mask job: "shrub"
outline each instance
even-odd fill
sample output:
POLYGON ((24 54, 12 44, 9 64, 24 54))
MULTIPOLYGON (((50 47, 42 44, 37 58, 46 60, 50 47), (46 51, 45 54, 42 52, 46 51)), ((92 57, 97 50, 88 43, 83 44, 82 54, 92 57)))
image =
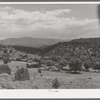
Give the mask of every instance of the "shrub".
POLYGON ((69 64, 70 70, 75 72, 76 73, 78 72, 76 71, 81 71, 82 69, 82 64, 81 60, 75 57, 73 57, 69 62, 69 64))
POLYGON ((81 58, 82 62, 85 62, 90 60, 91 58, 89 56, 85 56, 83 55, 79 58, 81 58))
POLYGON ((34 61, 37 62, 41 63, 41 59, 39 58, 34 58, 34 61))
POLYGON ((6 53, 7 53, 8 50, 5 48, 3 52, 6 53))
POLYGON ((100 69, 100 64, 96 62, 93 62, 92 64, 92 68, 99 71, 100 69))
POLYGON ((46 63, 47 66, 53 66, 54 64, 55 63, 51 60, 47 60, 46 63))
POLYGON ((20 57, 16 58, 16 61, 21 61, 22 59, 23 58, 20 57))
POLYGON ((52 82, 52 87, 56 89, 58 89, 59 86, 60 88, 60 83, 56 77, 52 82))
POLYGON ((33 57, 29 57, 28 60, 32 60, 33 62, 34 58, 33 57))
POLYGON ((84 62, 84 66, 87 71, 90 67, 92 65, 88 62, 84 62))
POLYGON ((25 68, 21 67, 23 68, 18 68, 18 69, 15 73, 15 78, 14 76, 15 82, 17 80, 21 81, 30 80, 29 72, 27 68, 25 68))
POLYGON ((92 57, 91 61, 92 59, 92 65, 91 63, 92 68, 99 71, 100 69, 100 62, 99 64, 100 60, 98 57, 92 57))
POLYGON ((70 55, 68 53, 66 56, 65 54, 63 58, 68 61, 70 60, 70 55))
POLYGON ((58 64, 57 66, 56 66, 59 71, 62 70, 63 66, 58 64))
POLYGON ((67 64, 66 60, 61 60, 59 63, 59 65, 66 66, 67 64))
POLYGON ((63 69, 64 65, 65 67, 67 63, 65 60, 61 60, 56 67, 57 67, 59 71, 63 69))
POLYGON ((38 73, 41 73, 41 69, 38 69, 38 73))
POLYGON ((61 58, 57 56, 52 56, 50 59, 55 62, 59 62, 61 58))

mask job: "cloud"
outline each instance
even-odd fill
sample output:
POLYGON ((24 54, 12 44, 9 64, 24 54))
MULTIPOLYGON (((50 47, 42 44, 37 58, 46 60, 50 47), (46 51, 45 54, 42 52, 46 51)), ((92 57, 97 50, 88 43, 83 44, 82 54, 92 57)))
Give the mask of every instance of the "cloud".
POLYGON ((71 11, 71 9, 62 9, 58 10, 52 11, 47 11, 46 14, 53 16, 58 16, 64 14, 72 12, 71 11))
POLYGON ((43 12, 37 11, 27 11, 19 9, 15 9, 10 7, 0 7, 0 33, 1 37, 5 38, 10 37, 22 37, 26 36, 35 37, 46 37, 63 38, 73 38, 84 37, 95 36, 95 35, 93 34, 97 34, 96 36, 100 36, 98 33, 98 20, 96 19, 78 19, 73 16, 69 17, 71 18, 65 16, 65 17, 63 16, 73 12, 71 9, 60 9, 52 11, 47 11, 43 12))
POLYGON ((9 11, 13 10, 13 8, 6 6, 8 7, 0 7, 0 11, 9 11))

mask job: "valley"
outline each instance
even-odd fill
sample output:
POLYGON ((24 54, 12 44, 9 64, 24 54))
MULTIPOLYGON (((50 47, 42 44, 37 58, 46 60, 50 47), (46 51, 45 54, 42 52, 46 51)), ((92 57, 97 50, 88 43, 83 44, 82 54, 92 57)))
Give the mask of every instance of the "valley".
MULTIPOLYGON (((0 53, 1 59, 0 63, 1 65, 3 64, 2 55, 3 54, 5 49, 6 49, 9 54, 10 60, 10 61, 8 64, 8 65, 11 70, 11 75, 8 75, 4 73, 2 74, 0 74, 0 77, 5 77, 3 78, 4 83, 1 83, 1 88, 22 89, 68 89, 95 89, 100 88, 100 76, 99 78, 100 70, 100 38, 80 38, 82 39, 77 39, 66 42, 61 42, 48 46, 44 46, 40 48, 23 46, 15 45, 11 46, 13 45, 1 45, 0 48, 0 53), (21 81, 19 80, 15 81, 14 79, 16 71, 21 68, 27 68, 29 73, 30 80, 21 81), (8 77, 10 81, 5 84, 7 85, 4 85, 4 84, 7 78, 5 78, 6 77, 8 77)), ((1 79, 2 81, 2 78, 0 78, 1 79)))

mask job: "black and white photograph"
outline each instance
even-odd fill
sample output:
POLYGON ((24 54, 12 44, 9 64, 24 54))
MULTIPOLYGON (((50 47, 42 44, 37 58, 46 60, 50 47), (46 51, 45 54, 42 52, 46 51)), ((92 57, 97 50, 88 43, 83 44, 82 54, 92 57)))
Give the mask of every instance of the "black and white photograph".
POLYGON ((45 4, 24 4, 0 4, 0 89, 38 89, 100 89, 100 29, 99 12, 98 10, 100 5, 96 4, 45 4))

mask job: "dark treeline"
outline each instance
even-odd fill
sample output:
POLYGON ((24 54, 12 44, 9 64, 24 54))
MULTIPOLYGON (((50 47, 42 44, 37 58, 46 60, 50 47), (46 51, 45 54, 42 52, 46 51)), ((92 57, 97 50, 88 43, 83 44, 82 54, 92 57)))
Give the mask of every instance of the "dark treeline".
POLYGON ((51 50, 55 48, 56 47, 62 43, 57 43, 57 44, 49 46, 42 48, 37 48, 24 46, 10 46, 19 51, 25 52, 31 54, 36 54, 43 55, 47 53, 51 50))
POLYGON ((40 49, 32 47, 20 46, 12 46, 13 48, 19 51, 24 52, 31 54, 38 54, 40 51, 40 49))

